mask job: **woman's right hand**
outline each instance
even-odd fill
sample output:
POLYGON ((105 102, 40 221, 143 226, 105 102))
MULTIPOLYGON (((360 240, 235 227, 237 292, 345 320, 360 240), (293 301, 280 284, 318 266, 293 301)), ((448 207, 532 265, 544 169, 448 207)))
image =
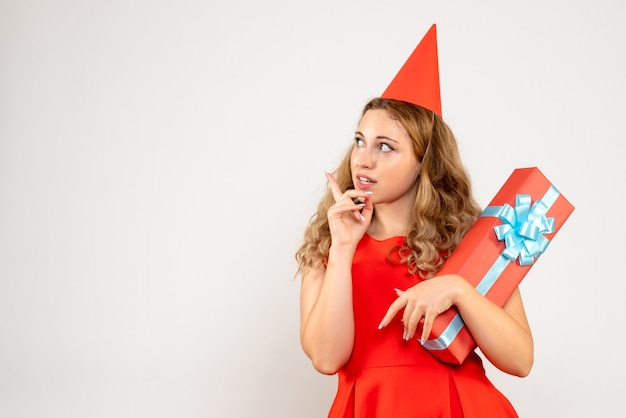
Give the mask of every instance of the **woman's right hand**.
POLYGON ((371 222, 373 211, 373 205, 371 196, 371 192, 362 191, 354 189, 348 190, 343 194, 336 180, 332 174, 326 173, 330 188, 336 203, 330 207, 327 214, 332 241, 332 246, 350 246, 355 248, 358 243, 365 233, 371 222), (356 198, 360 203, 355 203, 356 198))

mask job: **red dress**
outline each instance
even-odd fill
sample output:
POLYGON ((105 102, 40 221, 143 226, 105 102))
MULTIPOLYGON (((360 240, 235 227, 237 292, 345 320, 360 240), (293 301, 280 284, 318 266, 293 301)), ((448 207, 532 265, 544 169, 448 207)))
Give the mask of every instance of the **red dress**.
POLYGON ((473 351, 461 366, 441 363, 419 344, 416 338, 406 341, 402 339, 403 330, 400 313, 384 328, 378 331, 378 326, 390 305, 397 298, 393 288, 405 290, 423 279, 408 273, 406 264, 398 265, 389 262, 387 256, 391 248, 402 245, 406 238, 400 236, 378 242, 366 234, 359 243, 354 258, 352 271, 355 330, 355 340, 351 357, 338 373, 338 390, 328 416, 332 418, 475 418, 514 417, 518 416, 510 403, 493 385, 487 378, 480 357, 473 351))

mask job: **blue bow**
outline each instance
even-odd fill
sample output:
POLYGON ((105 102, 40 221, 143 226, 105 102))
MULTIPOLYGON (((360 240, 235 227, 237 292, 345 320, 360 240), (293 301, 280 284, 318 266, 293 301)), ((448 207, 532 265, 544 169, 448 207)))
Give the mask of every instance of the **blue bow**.
POLYGON ((504 241, 506 248, 501 254, 512 262, 519 257, 521 266, 532 265, 535 261, 546 249, 550 242, 544 235, 554 232, 554 218, 547 218, 545 215, 549 207, 540 199, 531 205, 531 195, 519 194, 516 197, 516 204, 514 208, 507 204, 499 207, 488 207, 482 216, 496 216, 505 223, 494 228, 498 241, 504 241))

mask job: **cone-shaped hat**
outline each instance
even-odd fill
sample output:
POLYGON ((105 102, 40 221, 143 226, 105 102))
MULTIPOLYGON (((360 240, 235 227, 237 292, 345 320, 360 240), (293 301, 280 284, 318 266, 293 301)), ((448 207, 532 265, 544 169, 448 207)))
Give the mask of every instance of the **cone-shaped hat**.
POLYGON ((439 77, 437 45, 436 26, 434 23, 412 53, 381 97, 403 101, 418 105, 433 111, 442 117, 439 77))

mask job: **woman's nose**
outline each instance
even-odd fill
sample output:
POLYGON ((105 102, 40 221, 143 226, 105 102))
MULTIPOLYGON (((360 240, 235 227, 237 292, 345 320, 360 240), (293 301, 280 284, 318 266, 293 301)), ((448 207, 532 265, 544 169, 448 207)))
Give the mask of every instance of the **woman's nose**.
POLYGON ((374 159, 370 151, 368 150, 363 150, 363 151, 359 153, 357 160, 357 166, 363 168, 372 168, 372 167, 374 163, 374 159))

